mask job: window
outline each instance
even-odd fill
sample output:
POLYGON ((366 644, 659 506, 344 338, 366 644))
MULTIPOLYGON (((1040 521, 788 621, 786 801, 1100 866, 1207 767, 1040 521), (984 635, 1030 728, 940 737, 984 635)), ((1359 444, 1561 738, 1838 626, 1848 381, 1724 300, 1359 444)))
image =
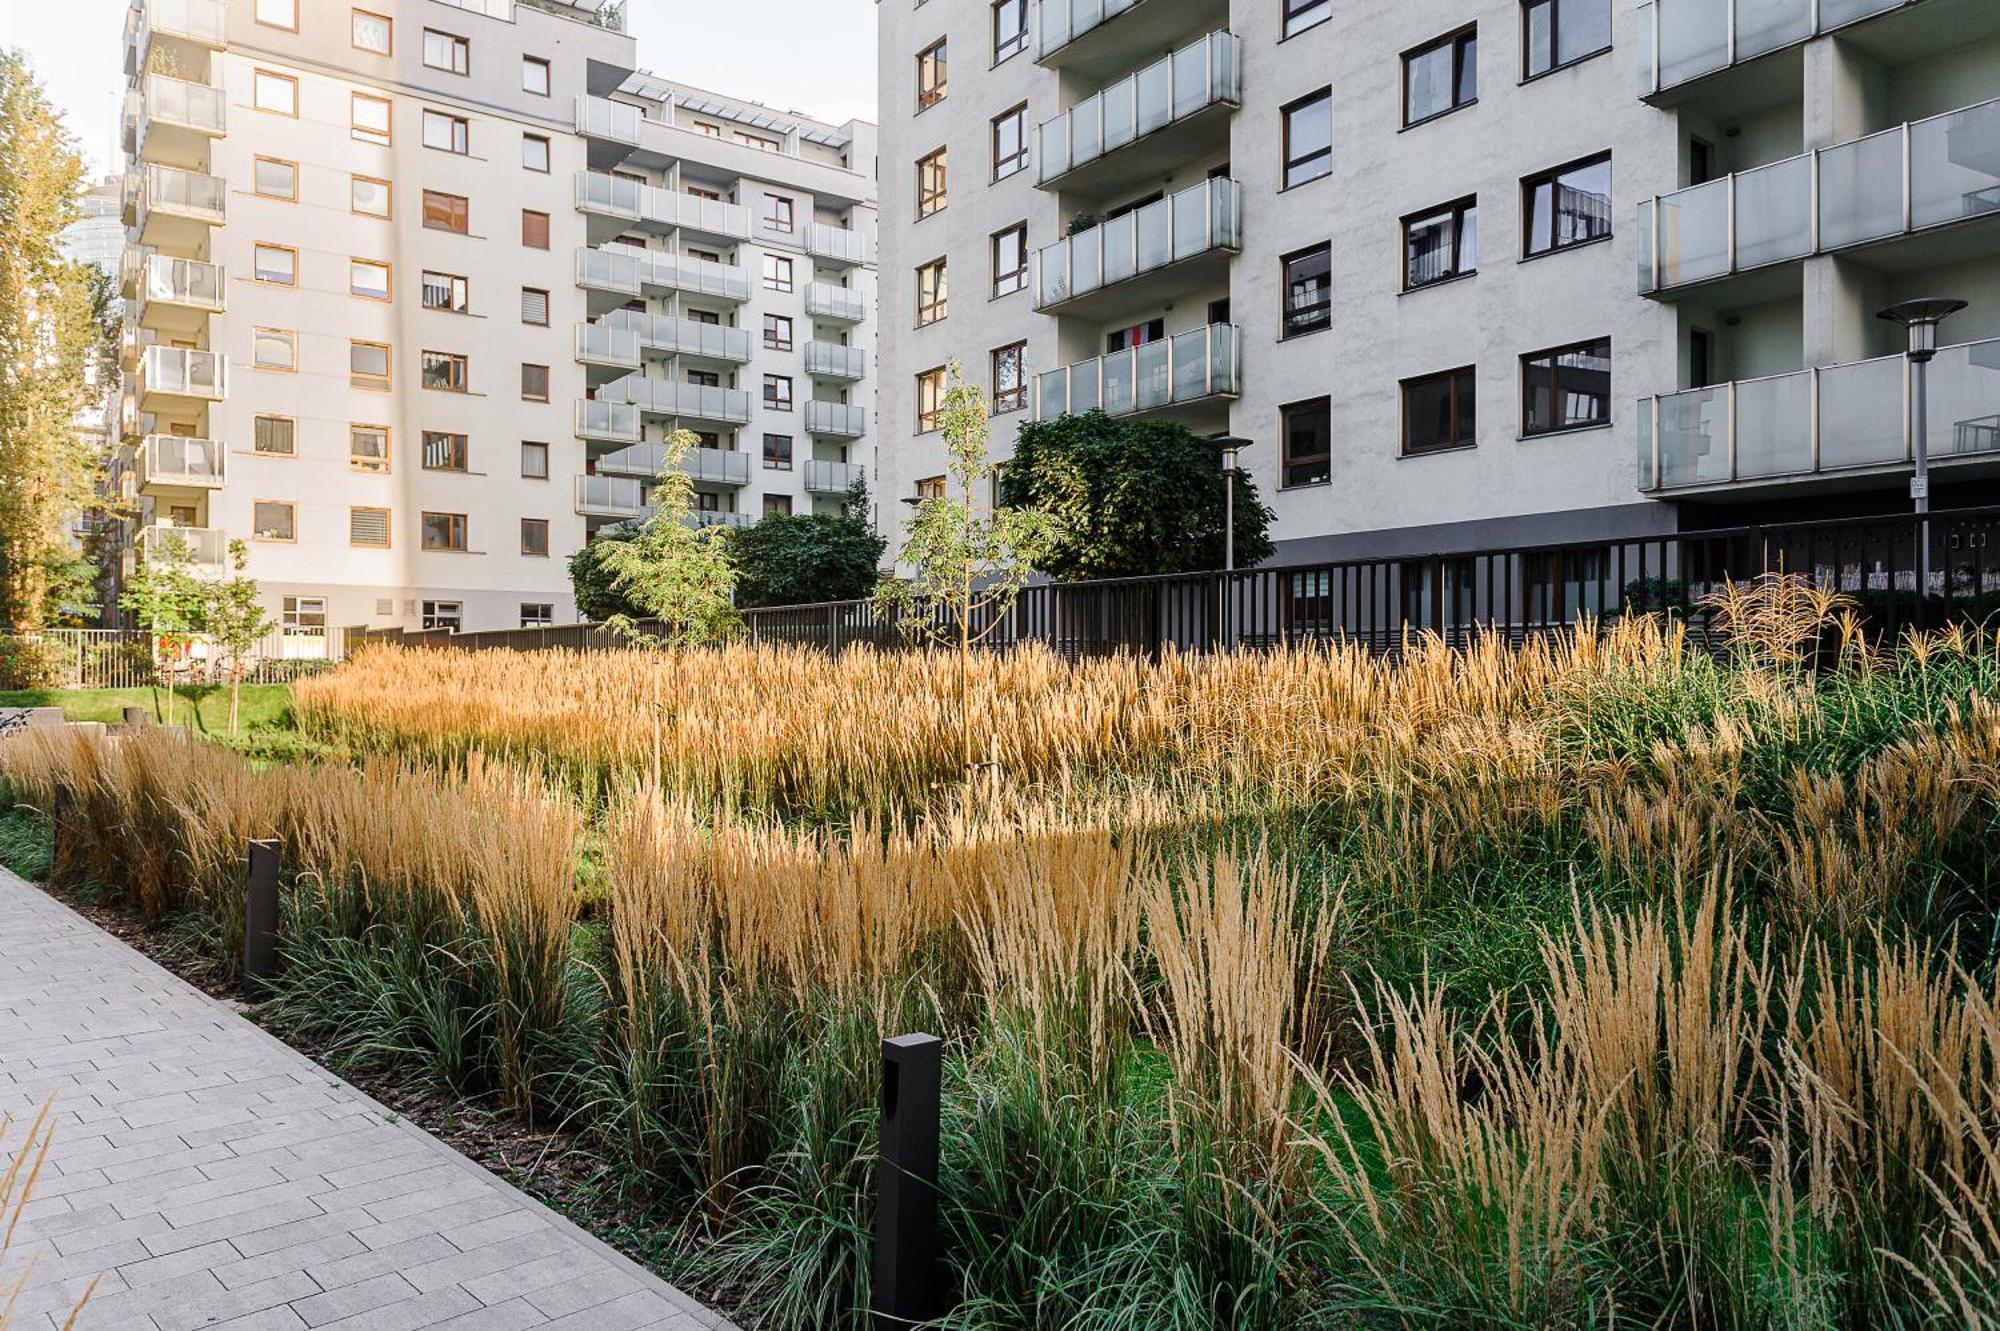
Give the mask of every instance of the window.
POLYGON ((382 507, 350 507, 350 545, 355 547, 387 549, 390 545, 390 510, 382 507))
POLYGON ((920 501, 941 500, 947 497, 947 481, 943 475, 917 479, 914 486, 916 495, 920 501))
POLYGON ((550 367, 542 364, 522 363, 520 376, 522 400, 547 403, 550 399, 550 367))
POLYGON ((523 556, 536 557, 547 557, 549 553, 549 523, 547 519, 523 518, 520 522, 520 552, 523 556))
POLYGON ((1332 168, 1331 137, 1331 91, 1326 89, 1288 105, 1281 110, 1284 158, 1283 188, 1291 188, 1328 175, 1332 168))
POLYGON ((259 69, 253 74, 253 104, 258 109, 292 117, 298 116, 298 82, 296 78, 259 69))
POLYGON ((462 155, 469 153, 469 122, 467 118, 425 108, 422 119, 422 139, 426 147, 462 155))
POLYGON ((385 56, 393 53, 393 22, 389 17, 354 8, 351 12, 351 44, 356 49, 385 56))
POLYGON ((1523 180, 1525 255, 1534 256, 1588 243, 1611 236, 1611 157, 1606 154, 1523 180))
POLYGON ((464 197, 427 189, 423 192, 423 223, 426 228, 445 230, 461 234, 469 234, 469 201, 464 197))
POLYGON ((521 79, 522 92, 547 97, 552 94, 552 67, 549 60, 532 56, 523 56, 521 79))
POLYGON ((422 303, 424 308, 465 314, 469 309, 469 284, 465 277, 426 270, 422 276, 422 303))
POLYGON ((551 169, 551 148, 550 141, 547 137, 536 135, 524 135, 522 141, 522 165, 525 170, 541 173, 549 173, 551 169))
POLYGON ((268 500, 253 501, 252 533, 254 539, 259 541, 292 542, 296 540, 296 518, 295 505, 291 502, 268 500))
POLYGON ((1165 335, 1163 318, 1155 318, 1141 323, 1113 330, 1106 334, 1106 354, 1113 354, 1139 346, 1157 343, 1163 340, 1165 335))
POLYGON ((469 386, 469 359, 466 355, 425 350, 421 355, 421 381, 423 389, 465 393, 469 386))
POLYGON ((521 225, 521 243, 524 247, 546 251, 550 249, 550 214, 543 212, 523 209, 521 225))
POLYGON ((700 387, 720 387, 720 381, 719 372, 691 369, 686 371, 685 383, 700 387))
POLYGON ((1475 198, 1468 198, 1404 219, 1405 289, 1410 290, 1474 273, 1477 269, 1477 204, 1475 198))
POLYGON ((469 75, 469 40, 463 37, 432 29, 425 29, 422 60, 425 66, 460 75, 469 75))
POLYGON ((780 351, 791 351, 794 346, 793 320, 786 316, 767 314, 763 317, 763 345, 767 348, 780 351))
POLYGON ((790 377, 766 374, 763 378, 763 404, 768 410, 790 412, 793 408, 793 384, 790 377))
POLYGON ((1475 367, 1466 367, 1403 381, 1403 451, 1406 456, 1474 445, 1476 441, 1475 397, 1475 367))
POLYGON ((790 292, 794 290, 793 263, 790 258, 767 254, 763 258, 763 284, 766 289, 781 292, 790 292))
POLYGON ((1533 78, 1608 50, 1612 43, 1610 0, 1525 0, 1523 7, 1524 78, 1533 78))
POLYGON ((1610 339, 1599 339, 1522 356, 1522 435, 1533 436, 1610 424, 1610 339))
POLYGON ((521 321, 526 325, 546 327, 550 324, 550 293, 546 290, 523 288, 521 292, 521 321))
POLYGON ((944 99, 947 89, 947 42, 942 38, 917 55, 917 104, 919 112, 944 99))
POLYGON ((392 186, 388 181, 356 175, 350 177, 350 209, 356 214, 386 219, 392 215, 392 186))
POLYGON ((424 511, 421 515, 422 547, 428 551, 442 551, 463 552, 468 549, 467 530, 467 515, 424 511))
POLYGON ((253 332, 253 367, 260 369, 290 372, 298 370, 296 331, 256 327, 253 332))
POLYGON ((254 11, 255 20, 258 24, 281 28, 296 32, 298 28, 297 0, 256 0, 254 11))
POLYGON ((1283 36, 1290 37, 1331 17, 1331 0, 1283 0, 1283 36))
POLYGON ((381 391, 388 391, 391 387, 391 360, 390 347, 386 344, 358 341, 350 341, 350 385, 357 388, 381 391))
POLYGON ((1477 28, 1458 32, 1403 54, 1404 126, 1411 126, 1477 101, 1477 28))
POLYGON ((991 354, 992 392, 992 410, 995 415, 1024 409, 1027 404, 1027 388, 1025 368, 1026 342, 1018 342, 995 350, 991 354))
POLYGON ((521 447, 520 475, 524 478, 545 480, 549 478, 549 445, 544 442, 535 442, 523 441, 521 447))
POLYGON ((993 177, 996 181, 1010 176, 1026 168, 1029 164, 1026 116, 1027 107, 1024 103, 994 118, 992 122, 992 141, 993 177))
POLYGON ((424 470, 463 472, 469 470, 469 439, 465 434, 433 431, 423 431, 421 463, 424 470))
POLYGON ((763 437, 762 458, 764 469, 788 471, 793 469, 793 436, 766 433, 763 437))
POLYGON ((548 627, 554 624, 554 608, 552 603, 520 603, 520 627, 525 628, 548 627))
POLYGON ((1029 263, 1027 237, 1027 224, 1023 222, 993 235, 991 243, 993 278, 993 294, 995 298, 1023 290, 1027 286, 1029 263))
POLYGON ((794 229, 794 204, 792 198, 776 195, 764 194, 762 208, 763 225, 770 230, 790 235, 794 229))
POLYGON ((762 513, 764 517, 792 515, 793 510, 792 498, 788 495, 768 494, 762 497, 762 513))
POLYGON ((255 158, 253 166, 253 191, 259 196, 293 202, 297 201, 298 171, 297 163, 260 156, 255 158))
POLYGON ((933 215, 947 205, 947 149, 941 147, 921 158, 916 163, 917 185, 917 215, 920 220, 933 215))
POLYGON ((296 252, 288 247, 259 242, 253 248, 253 272, 257 282, 296 287, 298 258, 296 252))
POLYGON ((392 271, 390 265, 382 262, 352 259, 350 263, 350 294, 362 298, 387 302, 392 299, 392 271))
POLYGON ((281 620, 283 630, 287 633, 319 633, 325 630, 327 622, 327 599, 320 596, 284 596, 281 605, 281 620))
MULTIPOLYGON (((917 390, 917 429, 920 434, 940 429, 942 404, 946 389, 946 368, 940 367, 919 374, 916 378, 917 390)), ((918 493, 922 494, 922 482, 918 493)))
POLYGON ((993 62, 997 64, 1028 48, 1027 0, 993 0, 993 62))
POLYGON ((778 153, 783 152, 783 142, 764 136, 739 131, 735 136, 739 143, 765 152, 778 153))
POLYGON ((351 94, 351 137, 360 141, 386 146, 392 144, 392 104, 386 99, 357 92, 351 94))
POLYGON ((457 632, 462 625, 462 603, 455 601, 438 601, 426 600, 421 603, 422 608, 421 627, 425 630, 441 630, 457 632))
POLYGON ((1282 464, 1281 485, 1286 488, 1324 484, 1330 480, 1330 398, 1321 397, 1280 407, 1282 431, 1282 464))
POLYGON ((387 473, 390 469, 390 430, 386 426, 352 424, 350 428, 350 469, 357 471, 375 473, 387 473))
POLYGON ((917 268, 917 322, 919 326, 929 325, 945 318, 948 310, 948 298, 946 261, 942 258, 917 268))
POLYGON ((1282 261, 1285 292, 1283 336, 1287 338, 1326 329, 1331 322, 1330 244, 1322 244, 1285 257, 1282 261))
POLYGON ((286 457, 296 456, 296 421, 289 417, 275 416, 257 416, 253 424, 253 451, 258 455, 286 457))

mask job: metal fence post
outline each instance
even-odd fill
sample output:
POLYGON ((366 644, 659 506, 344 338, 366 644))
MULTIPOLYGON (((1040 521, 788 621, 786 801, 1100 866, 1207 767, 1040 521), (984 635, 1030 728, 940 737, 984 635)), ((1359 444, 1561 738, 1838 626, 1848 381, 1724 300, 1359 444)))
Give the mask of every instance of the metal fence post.
POLYGON ((912 1326, 942 1315, 947 1305, 937 1226, 942 1040, 928 1034, 909 1034, 884 1039, 883 1045, 872 1306, 875 1331, 912 1326))
POLYGON ((249 841, 244 922, 244 980, 252 994, 261 994, 278 972, 279 898, 278 894, 281 845, 277 840, 264 839, 249 841))

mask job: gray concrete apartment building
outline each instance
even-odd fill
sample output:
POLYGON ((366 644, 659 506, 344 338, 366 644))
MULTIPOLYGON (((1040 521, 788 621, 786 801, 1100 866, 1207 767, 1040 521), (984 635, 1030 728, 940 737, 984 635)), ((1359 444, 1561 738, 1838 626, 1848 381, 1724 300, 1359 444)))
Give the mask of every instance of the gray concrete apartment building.
POLYGON ((1938 506, 1991 499, 2000 446, 2000 5, 1984 0, 1098 0, 880 0, 883 344, 879 460, 885 520, 945 470, 930 407, 939 368, 954 360, 992 395, 995 455, 1004 459, 1022 422, 1097 406, 1250 438, 1242 461, 1277 514, 1278 560, 1412 555, 1908 508, 1904 334, 1875 311, 1916 295, 1959 296, 1972 305, 1946 323, 1932 377, 1930 445, 1938 506))
POLYGON ((170 539, 191 548, 201 570, 220 571, 231 539, 243 539, 272 615, 309 656, 330 627, 503 628, 575 620, 566 558, 604 529, 644 514, 666 431, 686 426, 703 445, 686 457, 703 523, 744 523, 765 512, 833 507, 867 470, 871 437, 873 127, 830 124, 662 79, 642 70, 620 6, 577 0, 134 0, 126 25, 126 385, 113 487, 135 506, 124 557, 170 539))

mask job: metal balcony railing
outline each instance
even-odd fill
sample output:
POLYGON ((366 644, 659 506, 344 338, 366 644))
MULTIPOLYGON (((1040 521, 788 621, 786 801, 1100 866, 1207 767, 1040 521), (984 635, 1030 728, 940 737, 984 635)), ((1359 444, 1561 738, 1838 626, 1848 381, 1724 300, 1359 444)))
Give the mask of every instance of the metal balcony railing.
POLYGON ((1050 309, 1096 290, 1215 251, 1234 252, 1241 247, 1241 188, 1235 181, 1217 177, 1073 235, 1040 251, 1038 259, 1037 309, 1050 309))
POLYGON ((224 484, 226 471, 226 451, 215 441, 164 435, 148 435, 136 450, 139 487, 164 486, 188 488, 217 488, 224 484))
POLYGON ((629 331, 636 335, 640 352, 718 360, 738 364, 747 364, 752 356, 750 330, 705 323, 693 320, 620 309, 606 315, 601 323, 612 328, 629 331))
POLYGON ((1098 410, 1117 416, 1241 394, 1240 331, 1232 325, 1213 324, 1039 375, 1037 382, 1036 419, 1041 421, 1098 410))
POLYGON ((805 422, 808 433, 833 438, 858 438, 867 434, 867 414, 864 408, 855 405, 815 400, 805 402, 805 422))
POLYGON ((645 483, 637 478, 600 475, 580 475, 575 477, 575 499, 574 510, 579 516, 618 519, 632 519, 640 517, 645 509, 645 483))
POLYGON ((191 307, 213 313, 222 311, 225 307, 227 285, 226 272, 220 265, 150 253, 139 273, 138 289, 140 304, 159 303, 191 307))
POLYGON ((1218 30, 1101 91, 1040 126, 1038 135, 1037 184, 1048 184, 1155 131, 1219 104, 1240 105, 1242 88, 1242 44, 1233 33, 1218 30))
MULTIPOLYGON (((1897 467, 1914 461, 1906 357, 1900 355, 1758 379, 1739 381, 1639 400, 1638 486, 1648 493, 1897 467)), ((2000 455, 2000 339, 1941 348, 1929 370, 1928 451, 1933 462, 2000 455)))
POLYGON ((862 464, 830 460, 808 459, 803 466, 805 490, 811 494, 843 495, 849 492, 856 483, 866 483, 868 469, 862 464))
POLYGON ((1813 37, 1912 4, 1920 0, 1650 0, 1637 6, 1639 93, 1645 98, 1748 60, 1809 40, 1813 37))
POLYGON ((210 351, 151 345, 142 349, 139 366, 139 390, 142 398, 155 393, 221 401, 227 394, 228 360, 223 354, 210 351))
POLYGON ((809 316, 833 322, 860 323, 866 319, 866 302, 861 292, 827 283, 808 284, 806 291, 806 309, 809 316))
POLYGON ((861 348, 820 341, 811 341, 806 344, 805 359, 807 372, 810 377, 847 381, 858 381, 865 376, 865 352, 861 348))
POLYGON ((1640 292, 1647 294, 1980 217, 2000 216, 2000 98, 1694 186, 1639 204, 1640 292))

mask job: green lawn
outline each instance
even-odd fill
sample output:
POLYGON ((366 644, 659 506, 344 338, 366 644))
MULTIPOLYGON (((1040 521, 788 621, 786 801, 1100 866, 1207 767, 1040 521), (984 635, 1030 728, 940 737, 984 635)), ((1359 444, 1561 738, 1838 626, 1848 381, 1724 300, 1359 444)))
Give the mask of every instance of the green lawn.
MULTIPOLYGON (((166 691, 155 686, 124 689, 79 689, 0 691, 0 707, 61 706, 71 721, 100 721, 115 724, 121 721, 123 707, 142 706, 155 721, 165 722, 166 691)), ((291 730, 290 691, 288 684, 244 684, 240 691, 239 736, 246 739, 291 730)), ((210 736, 227 739, 229 732, 229 689, 225 684, 178 688, 175 692, 173 721, 210 736)))

